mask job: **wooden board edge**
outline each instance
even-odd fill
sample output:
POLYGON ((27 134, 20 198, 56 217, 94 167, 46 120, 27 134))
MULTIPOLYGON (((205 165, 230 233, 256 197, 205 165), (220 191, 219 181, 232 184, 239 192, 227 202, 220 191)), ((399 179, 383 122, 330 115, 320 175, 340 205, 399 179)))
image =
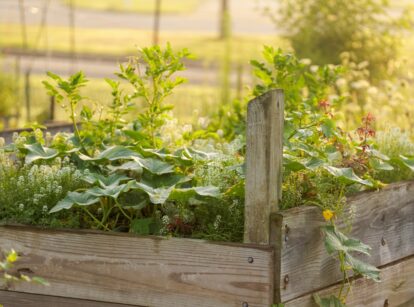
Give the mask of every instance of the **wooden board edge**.
MULTIPOLYGON (((375 283, 374 281, 365 279, 361 277, 353 278, 353 284, 352 291, 350 291, 347 301, 348 305, 353 307, 372 306, 414 306, 409 304, 414 301, 414 255, 404 258, 392 263, 386 265, 380 268, 381 270, 382 279, 381 283, 375 283), (366 301, 368 295, 374 295, 367 290, 367 288, 374 287, 382 284, 381 292, 385 292, 383 288, 387 288, 387 293, 379 293, 378 295, 385 297, 382 299, 378 297, 376 303, 367 305, 365 301, 360 302, 358 297, 362 297, 366 301), (394 294, 394 301, 391 302, 387 294, 399 291, 402 288, 412 292, 407 295, 394 294), (397 302, 396 300, 401 300, 397 302)), ((318 290, 284 302, 284 307, 315 307, 317 306, 313 299, 313 295, 317 294, 321 297, 325 297, 337 293, 342 284, 338 283, 319 290, 318 290)))
POLYGON ((0 304, 6 307, 22 307, 20 306, 33 307, 55 306, 64 307, 145 307, 143 306, 111 303, 107 302, 103 302, 88 300, 68 298, 55 296, 36 294, 12 291, 0 290, 0 304))

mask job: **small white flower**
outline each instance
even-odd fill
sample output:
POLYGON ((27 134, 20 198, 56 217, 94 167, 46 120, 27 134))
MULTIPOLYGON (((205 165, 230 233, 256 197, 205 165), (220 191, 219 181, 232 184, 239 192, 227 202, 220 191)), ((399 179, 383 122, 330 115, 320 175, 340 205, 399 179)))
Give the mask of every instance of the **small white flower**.
POLYGON ((311 67, 310 65, 310 70, 312 73, 316 73, 318 71, 319 67, 318 65, 312 65, 311 67))
POLYGON ((23 205, 25 204, 20 203, 18 206, 19 210, 22 211, 23 211, 25 206, 23 205))
POLYGON ((303 58, 305 59, 301 59, 300 62, 301 63, 305 65, 310 65, 312 63, 311 59, 307 58, 303 58))

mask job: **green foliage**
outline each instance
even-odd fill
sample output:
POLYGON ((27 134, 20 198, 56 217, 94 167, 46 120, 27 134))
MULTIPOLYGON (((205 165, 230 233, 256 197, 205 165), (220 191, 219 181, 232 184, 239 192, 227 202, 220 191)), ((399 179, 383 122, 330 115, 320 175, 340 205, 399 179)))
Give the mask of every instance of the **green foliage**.
POLYGON ((172 93, 173 89, 187 80, 181 77, 172 78, 173 73, 184 70, 183 58, 189 58, 190 54, 186 49, 175 53, 169 44, 164 50, 157 46, 150 48, 143 48, 140 52, 138 57, 134 58, 126 65, 120 65, 120 73, 115 74, 120 78, 129 82, 133 88, 133 93, 123 99, 130 100, 139 98, 143 100, 146 106, 146 110, 140 113, 137 124, 139 124, 142 130, 142 136, 146 136, 148 142, 150 147, 156 148, 160 146, 160 142, 158 134, 160 127, 162 127, 168 117, 165 113, 174 107, 164 103, 165 99, 172 93), (141 67, 143 62, 146 67, 141 67))
POLYGON ((388 0, 336 0, 332 1, 320 0, 305 0, 295 1, 283 0, 276 21, 279 27, 287 30, 289 34, 287 36, 299 58, 310 58, 315 64, 338 63, 341 52, 348 51, 356 58, 358 62, 369 61, 369 68, 372 78, 377 79, 387 75, 390 62, 397 58, 402 41, 403 32, 411 27, 411 21, 407 12, 401 16, 397 17, 391 13, 391 8, 388 0))
POLYGON ((16 251, 12 249, 11 251, 6 254, 3 260, 0 259, 0 273, 2 273, 2 277, 0 274, 0 284, 2 287, 6 286, 10 286, 12 283, 24 281, 22 282, 34 282, 43 285, 47 286, 50 284, 42 278, 34 276, 35 277, 30 277, 24 274, 19 272, 16 275, 10 272, 14 265, 19 259, 19 257, 16 251))
POLYGON ((2 221, 29 224, 45 225, 53 227, 78 227, 81 222, 74 214, 70 214, 49 215, 48 212, 58 201, 64 197, 67 192, 81 187, 84 185, 81 181, 81 172, 66 158, 62 160, 58 158, 49 163, 40 163, 24 164, 19 161, 15 161, 7 154, 0 149, 0 215, 2 221))
POLYGON ((414 174, 412 169, 412 165, 409 163, 410 159, 405 158, 414 156, 414 144, 408 134, 397 128, 391 128, 386 131, 378 133, 376 137, 376 143, 379 151, 383 153, 389 157, 392 170, 379 170, 374 176, 385 183, 395 182, 403 180, 410 180, 414 178, 414 174))
POLYGON ((15 103, 17 99, 16 94, 16 87, 15 82, 11 77, 1 74, 0 75, 0 116, 12 115, 11 114, 11 109, 12 107, 15 103))

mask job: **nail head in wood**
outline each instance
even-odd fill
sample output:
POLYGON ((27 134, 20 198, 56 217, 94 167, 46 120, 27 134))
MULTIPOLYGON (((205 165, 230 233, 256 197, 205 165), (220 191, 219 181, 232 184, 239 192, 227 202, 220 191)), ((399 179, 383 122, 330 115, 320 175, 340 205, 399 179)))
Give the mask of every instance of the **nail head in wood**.
POLYGON ((249 307, 249 304, 247 302, 243 302, 242 305, 242 307, 249 307))
POLYGON ((283 289, 286 289, 289 282, 289 276, 287 273, 284 277, 283 281, 284 283, 283 289))
POLYGON ((250 263, 250 264, 254 262, 254 258, 252 257, 248 257, 248 263, 250 263))

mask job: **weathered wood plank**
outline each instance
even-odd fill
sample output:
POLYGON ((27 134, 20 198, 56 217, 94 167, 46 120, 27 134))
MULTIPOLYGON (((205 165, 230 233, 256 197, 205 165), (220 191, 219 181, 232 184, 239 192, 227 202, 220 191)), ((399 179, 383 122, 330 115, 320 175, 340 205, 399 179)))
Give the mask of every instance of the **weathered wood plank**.
MULTIPOLYGON (((347 298, 347 306, 358 307, 376 307, 380 306, 391 307, 414 306, 414 256, 395 264, 390 265, 382 269, 381 274, 382 282, 378 283, 366 279, 360 278, 354 281, 353 286, 347 298)), ((312 295, 306 295, 302 297, 286 303, 284 307, 317 307, 313 300, 312 295)), ((318 292, 321 297, 326 297, 338 293, 340 286, 337 285, 318 292)))
POLYGON ((3 251, 13 248, 23 255, 16 268, 27 272, 29 268, 35 275, 45 278, 51 284, 48 288, 37 284, 19 283, 13 286, 12 290, 23 292, 135 305, 155 306, 241 306, 245 301, 251 306, 268 306, 272 303, 273 293, 273 251, 270 247, 236 244, 215 244, 199 240, 179 239, 168 239, 86 231, 61 231, 13 226, 1 226, 0 231, 0 246, 3 251))
POLYGON ((269 231, 270 213, 278 211, 278 204, 281 197, 282 174, 283 134, 284 99, 282 90, 273 90, 253 100, 248 104, 247 123, 246 179, 245 218, 245 227, 244 240, 246 243, 269 244, 269 231))
MULTIPOLYGON (((323 242, 320 226, 325 224, 319 209, 315 207, 299 207, 278 214, 273 218, 278 219, 279 229, 274 230, 282 243, 280 258, 281 265, 280 274, 276 281, 275 289, 282 301, 287 301, 313 291, 324 288, 337 282, 342 279, 337 260, 327 255, 323 242)), ((351 236, 359 239, 372 247, 371 257, 364 256, 358 257, 376 266, 382 266, 414 254, 414 182, 393 184, 382 190, 378 191, 361 193, 348 199, 348 208, 352 208, 355 214, 351 236)))
POLYGON ((51 296, 23 293, 21 292, 3 291, 0 290, 0 304, 2 304, 6 307, 43 307, 47 306, 56 307, 136 307, 132 305, 117 304, 85 300, 74 299, 51 296))

